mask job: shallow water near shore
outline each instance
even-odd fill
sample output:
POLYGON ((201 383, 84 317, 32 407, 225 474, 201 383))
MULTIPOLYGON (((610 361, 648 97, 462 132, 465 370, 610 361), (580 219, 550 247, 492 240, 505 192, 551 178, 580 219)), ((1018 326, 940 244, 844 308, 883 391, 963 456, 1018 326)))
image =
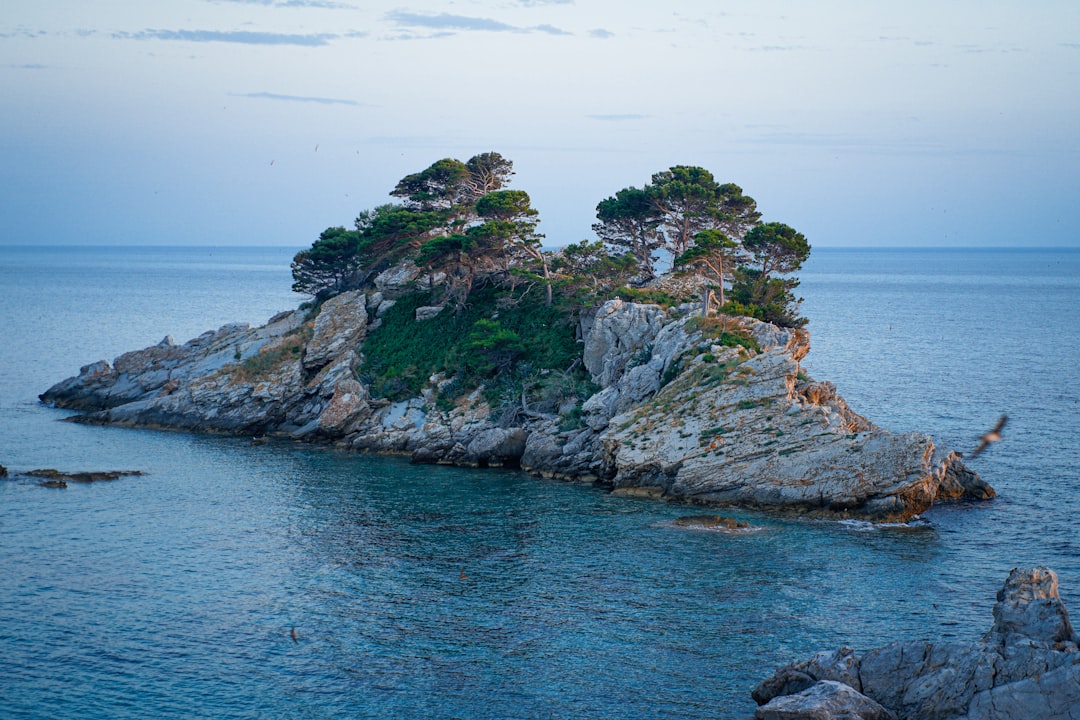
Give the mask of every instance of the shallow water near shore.
POLYGON ((6 718, 247 717, 330 718, 436 717, 487 718, 594 717, 747 718, 754 710, 748 692, 778 665, 846 643, 860 651, 898 639, 975 638, 989 628, 994 594, 1014 565, 1046 564, 1059 572, 1065 602, 1080 609, 1080 563, 1074 521, 1080 494, 1080 377, 1074 358, 1080 303, 1080 253, 1065 251, 816 251, 801 275, 813 350, 803 365, 813 378, 833 381, 853 409, 886 428, 930 432, 939 443, 970 452, 980 434, 1007 412, 1006 438, 970 463, 1001 495, 991 503, 937 506, 919 522, 901 526, 815 521, 724 511, 761 529, 751 533, 676 528, 673 519, 702 509, 611 496, 595 488, 536 479, 517 472, 414 466, 399 459, 357 456, 292 443, 74 425, 36 402, 36 394, 90 362, 156 343, 168 332, 180 342, 230 321, 258 323, 299 300, 289 292, 289 249, 15 249, 0 260, 0 334, 0 462, 14 470, 143 470, 142 476, 48 490, 27 479, 0 482, 0 633, 7 641, 2 691, 6 718))

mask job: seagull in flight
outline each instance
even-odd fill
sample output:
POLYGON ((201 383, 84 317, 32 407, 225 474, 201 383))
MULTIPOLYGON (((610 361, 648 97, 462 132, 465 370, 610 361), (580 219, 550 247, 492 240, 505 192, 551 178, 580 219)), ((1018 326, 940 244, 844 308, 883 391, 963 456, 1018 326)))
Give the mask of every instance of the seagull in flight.
POLYGON ((982 452, 992 443, 1000 441, 1002 438, 1001 432, 1007 421, 1007 416, 1003 414, 994 427, 980 438, 980 443, 969 457, 973 458, 977 456, 982 452))

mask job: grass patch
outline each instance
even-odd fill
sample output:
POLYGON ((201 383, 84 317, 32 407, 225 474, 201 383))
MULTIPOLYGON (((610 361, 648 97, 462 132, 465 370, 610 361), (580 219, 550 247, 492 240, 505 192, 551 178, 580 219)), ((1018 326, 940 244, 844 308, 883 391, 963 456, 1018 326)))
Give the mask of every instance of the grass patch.
POLYGON ((286 362, 299 360, 305 340, 304 336, 298 333, 286 337, 285 341, 279 346, 269 349, 263 348, 255 355, 248 358, 236 366, 233 372, 234 377, 242 381, 251 382, 260 380, 270 375, 286 362))
POLYGON ((742 347, 757 353, 762 352, 759 343, 750 335, 738 329, 730 319, 719 317, 707 317, 695 316, 688 321, 689 326, 699 331, 714 344, 726 347, 742 347))

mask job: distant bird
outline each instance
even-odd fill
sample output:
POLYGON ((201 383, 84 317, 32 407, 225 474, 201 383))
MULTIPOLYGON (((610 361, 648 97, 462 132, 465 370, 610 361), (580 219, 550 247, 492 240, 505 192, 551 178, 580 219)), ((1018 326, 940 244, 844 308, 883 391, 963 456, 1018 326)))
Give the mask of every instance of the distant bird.
POLYGON ((273 160, 271 160, 270 165, 273 166, 275 161, 273 160))
POLYGON ((316 144, 315 148, 315 152, 317 152, 319 148, 319 144, 316 144))
POLYGON ((988 447, 992 443, 1000 441, 1002 438, 1001 432, 1007 421, 1007 416, 1003 414, 994 427, 980 438, 980 443, 970 456, 972 458, 976 457, 988 447))
POLYGON ((460 579, 464 580, 467 577, 465 572, 464 568, 462 568, 460 574, 460 579))
POLYGON ((298 636, 295 627, 292 627, 291 630, 290 635, 292 639, 295 644, 298 644, 298 636))

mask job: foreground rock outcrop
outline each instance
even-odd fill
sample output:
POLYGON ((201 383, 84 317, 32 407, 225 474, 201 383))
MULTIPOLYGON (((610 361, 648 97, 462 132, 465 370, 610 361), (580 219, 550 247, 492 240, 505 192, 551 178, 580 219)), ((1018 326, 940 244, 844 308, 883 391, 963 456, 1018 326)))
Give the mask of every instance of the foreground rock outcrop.
POLYGON ((687 306, 673 310, 612 299, 582 319, 579 330, 583 345, 581 361, 599 391, 577 406, 539 411, 524 407, 491 408, 478 390, 447 407, 435 398, 448 378, 436 374, 418 396, 397 403, 374 397, 357 372, 367 335, 378 331, 399 287, 391 277, 371 292, 348 291, 327 301, 316 311, 281 312, 261 328, 230 324, 178 346, 169 336, 155 346, 89 365, 40 396, 49 405, 82 411, 81 422, 253 435, 281 434, 356 450, 406 454, 417 462, 514 467, 545 476, 602 483, 618 493, 718 505, 787 510, 803 514, 902 522, 940 500, 992 498, 995 492, 953 454, 920 433, 892 434, 851 411, 830 383, 808 379, 798 364, 810 349, 805 330, 787 330, 746 318, 702 318, 687 306), (745 340, 731 346, 732 333, 745 340))
POLYGON ((1077 720, 1080 716, 1080 642, 1059 595, 1057 574, 1047 568, 1014 569, 997 595, 992 630, 978 642, 933 643, 922 641, 900 642, 857 656, 851 648, 819 653, 806 661, 788 665, 753 690, 753 697, 759 704, 756 719, 791 718, 897 718, 901 720, 1014 720, 1018 718, 1038 718, 1042 720, 1077 720))

